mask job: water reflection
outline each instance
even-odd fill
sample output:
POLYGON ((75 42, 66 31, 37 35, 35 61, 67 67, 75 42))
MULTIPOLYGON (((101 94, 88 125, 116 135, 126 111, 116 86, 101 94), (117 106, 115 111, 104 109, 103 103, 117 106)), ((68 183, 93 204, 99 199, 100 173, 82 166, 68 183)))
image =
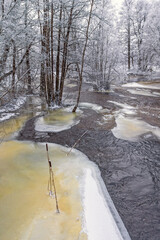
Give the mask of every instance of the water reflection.
POLYGON ((17 132, 21 129, 24 124, 31 116, 30 114, 24 114, 20 116, 17 116, 4 122, 1 122, 0 125, 0 142, 2 142, 2 141, 10 139, 13 135, 14 137, 16 133, 17 132))
POLYGON ((8 140, 13 138, 19 131, 22 128, 26 121, 40 113, 42 111, 46 109, 46 107, 42 100, 37 96, 29 96, 27 99, 27 101, 23 107, 17 111, 17 113, 9 113, 11 117, 12 116, 11 114, 13 114, 14 117, 13 117, 8 120, 0 122, 0 143, 5 140, 8 140), (17 114, 19 115, 16 115, 17 114))

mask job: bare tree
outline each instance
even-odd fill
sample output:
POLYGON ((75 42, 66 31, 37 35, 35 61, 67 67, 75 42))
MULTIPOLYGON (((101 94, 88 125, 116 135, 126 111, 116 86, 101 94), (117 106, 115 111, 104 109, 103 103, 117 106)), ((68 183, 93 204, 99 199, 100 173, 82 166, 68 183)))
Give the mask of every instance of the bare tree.
POLYGON ((54 45, 53 40, 54 38, 53 33, 54 17, 54 13, 53 0, 51 2, 51 81, 52 91, 51 95, 53 96, 51 96, 53 103, 55 99, 54 88, 54 52, 53 43, 54 45))
POLYGON ((73 12, 75 0, 72 0, 72 5, 71 7, 68 21, 67 32, 64 40, 63 53, 62 65, 61 74, 60 88, 59 97, 59 104, 61 104, 62 100, 63 90, 64 86, 64 82, 66 74, 66 67, 67 61, 68 45, 70 33, 73 17, 73 12))
POLYGON ((125 4, 127 11, 127 34, 128 50, 128 70, 130 70, 131 66, 131 9, 133 4, 133 0, 125 0, 125 4))
POLYGON ((55 91, 56 104, 58 104, 59 100, 59 81, 60 65, 60 53, 61 37, 61 26, 62 22, 61 24, 62 18, 62 2, 60 2, 59 20, 58 27, 58 43, 57 50, 56 65, 56 93, 55 91))
POLYGON ((89 37, 89 30, 91 19, 93 9, 94 1, 95 0, 91 0, 90 6, 90 10, 89 15, 88 22, 86 30, 85 42, 82 55, 81 64, 81 68, 80 68, 78 63, 77 66, 77 67, 79 75, 79 87, 77 101, 72 111, 72 112, 76 112, 79 102, 80 98, 81 91, 83 78, 84 63, 86 50, 89 37))
POLYGON ((14 97, 15 94, 15 82, 16 68, 16 46, 14 41, 12 41, 13 49, 13 57, 12 66, 13 70, 12 75, 12 93, 14 97))
POLYGON ((27 75, 27 82, 28 94, 31 94, 32 93, 31 82, 32 81, 31 76, 30 61, 30 49, 28 47, 28 31, 27 33, 28 29, 28 0, 25 0, 25 21, 24 19, 25 24, 26 34, 25 33, 26 43, 26 59, 27 75))

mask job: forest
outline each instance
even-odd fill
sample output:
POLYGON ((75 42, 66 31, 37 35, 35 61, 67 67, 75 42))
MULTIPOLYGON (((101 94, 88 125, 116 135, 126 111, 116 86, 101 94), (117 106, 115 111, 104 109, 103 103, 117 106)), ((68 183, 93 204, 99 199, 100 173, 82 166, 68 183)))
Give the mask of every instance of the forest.
POLYGON ((131 0, 125 0, 118 12, 115 5, 109 0, 78 1, 74 0, 50 1, 34 1, 30 0, 22 1, 16 0, 12 1, 6 0, 1 0, 0 35, 0 77, 1 89, 6 96, 1 96, 2 103, 6 97, 12 97, 36 92, 45 97, 48 106, 58 105, 62 105, 64 84, 65 80, 71 76, 77 81, 79 88, 79 93, 77 97, 78 104, 83 79, 93 83, 99 90, 108 89, 111 82, 124 82, 128 74, 141 73, 151 73, 159 68, 159 57, 160 53, 159 42, 160 31, 159 10, 159 1, 149 2, 142 0, 135 1, 131 0))
POLYGON ((0 240, 132 240, 160 240, 160 234, 160 85, 160 0, 24 0, 0 0, 0 217, 0 240))

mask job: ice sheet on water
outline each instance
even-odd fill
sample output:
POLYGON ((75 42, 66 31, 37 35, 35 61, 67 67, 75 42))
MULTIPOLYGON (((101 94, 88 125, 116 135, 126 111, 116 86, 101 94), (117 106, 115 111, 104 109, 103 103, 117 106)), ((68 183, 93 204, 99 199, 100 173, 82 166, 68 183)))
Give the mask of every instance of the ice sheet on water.
POLYGON ((146 90, 134 89, 128 89, 127 91, 131 93, 131 94, 140 95, 146 96, 159 97, 159 94, 155 92, 149 92, 151 91, 144 89, 146 90))
POLYGON ((97 112, 98 112, 103 109, 102 106, 95 104, 85 102, 81 102, 79 105, 80 108, 89 108, 97 112))
POLYGON ((75 125, 79 123, 79 119, 77 118, 82 111, 81 111, 78 109, 77 113, 72 113, 73 106, 71 106, 69 107, 56 109, 54 110, 50 110, 47 115, 44 116, 37 119, 35 126, 35 130, 37 131, 44 132, 58 132, 63 131, 69 129, 75 125))
POLYGON ((121 107, 121 108, 128 109, 134 109, 134 107, 129 105, 125 103, 123 104, 118 102, 112 101, 107 101, 109 102, 121 107))
POLYGON ((123 84, 122 87, 124 87, 131 88, 129 87, 134 88, 143 88, 156 89, 160 89, 160 83, 153 83, 155 82, 151 83, 144 83, 146 82, 142 83, 143 82, 139 83, 137 82, 133 82, 131 83, 123 84))
POLYGON ((105 240, 109 237, 113 240, 130 239, 124 226, 115 210, 112 202, 102 180, 97 166, 90 161, 84 154, 74 149, 72 150, 71 154, 67 155, 69 149, 55 144, 49 144, 50 159, 54 164, 54 174, 55 174, 60 214, 56 216, 54 200, 48 197, 47 193, 48 171, 45 149, 45 144, 34 144, 30 142, 22 142, 13 141, 0 144, 0 168, 1 178, 0 182, 1 186, 0 191, 1 196, 3 196, 0 200, 0 212, 2 220, 0 227, 0 234, 5 240, 13 239, 32 240, 37 239, 42 240, 47 239, 64 240, 77 239, 90 240, 105 240), (3 170, 8 168, 8 172, 3 170), (88 234, 87 238, 84 230, 88 234))
POLYGON ((121 114, 119 114, 116 118, 116 122, 117 126, 116 127, 112 129, 112 132, 116 138, 118 138, 131 141, 137 141, 141 135, 146 134, 149 132, 150 132, 159 138, 160 138, 160 129, 157 127, 152 126, 145 122, 134 117, 127 117, 121 114))

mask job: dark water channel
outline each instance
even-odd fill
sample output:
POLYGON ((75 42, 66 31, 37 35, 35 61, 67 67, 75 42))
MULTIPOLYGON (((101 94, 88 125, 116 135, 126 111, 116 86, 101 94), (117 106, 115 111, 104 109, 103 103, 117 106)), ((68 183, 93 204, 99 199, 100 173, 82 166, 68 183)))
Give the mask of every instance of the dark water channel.
POLYGON ((160 142, 155 139, 146 140, 138 142, 130 142, 115 138, 111 132, 97 132, 90 132, 90 139, 94 138, 96 141, 92 142, 90 149, 84 148, 84 145, 79 147, 87 154, 91 154, 90 159, 93 159, 99 166, 101 170, 103 178, 114 202, 129 232, 132 239, 152 239, 156 240, 160 239, 160 190, 160 183, 159 179, 160 175, 160 142), (96 156, 92 153, 95 148, 97 152, 96 156))

